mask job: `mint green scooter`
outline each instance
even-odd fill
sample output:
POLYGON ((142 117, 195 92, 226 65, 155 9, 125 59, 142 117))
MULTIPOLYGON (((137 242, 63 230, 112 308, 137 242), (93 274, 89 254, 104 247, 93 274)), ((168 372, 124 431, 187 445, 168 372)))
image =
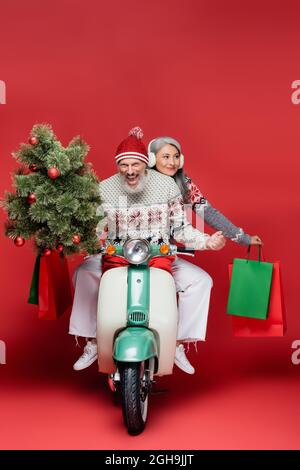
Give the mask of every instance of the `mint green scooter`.
MULTIPOLYGON (((160 376, 172 374, 176 344, 177 322, 177 304, 175 284, 172 275, 165 270, 148 266, 149 260, 156 256, 174 256, 179 250, 176 245, 150 245, 148 241, 143 239, 128 239, 123 246, 109 246, 105 251, 111 255, 124 257, 130 264, 125 267, 119 267, 106 271, 102 276, 99 289, 97 323, 97 335, 99 366, 99 372, 109 374, 109 382, 112 390, 120 391, 122 399, 122 408, 124 421, 129 433, 135 435, 142 432, 146 423, 148 411, 148 401, 152 383, 155 375, 160 376)), ((182 253, 190 254, 191 250, 179 249, 182 253)))

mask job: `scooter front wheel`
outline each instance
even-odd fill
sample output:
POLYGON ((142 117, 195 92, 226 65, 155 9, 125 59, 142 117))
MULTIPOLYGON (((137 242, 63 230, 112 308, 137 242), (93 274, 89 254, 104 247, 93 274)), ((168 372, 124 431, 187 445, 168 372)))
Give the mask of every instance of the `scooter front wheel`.
POLYGON ((150 388, 150 381, 149 370, 147 366, 145 366, 145 362, 138 362, 136 363, 119 363, 118 365, 120 374, 122 403, 122 409, 124 422, 128 430, 129 434, 136 435, 141 433, 144 429, 146 423, 148 411, 148 399, 150 388))

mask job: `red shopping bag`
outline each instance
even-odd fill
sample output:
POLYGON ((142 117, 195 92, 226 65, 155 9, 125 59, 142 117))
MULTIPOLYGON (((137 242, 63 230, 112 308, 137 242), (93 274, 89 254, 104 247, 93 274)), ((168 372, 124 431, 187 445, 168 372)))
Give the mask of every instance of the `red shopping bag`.
MULTIPOLYGON (((273 264, 273 270, 272 281, 269 304, 268 312, 266 320, 234 316, 232 316, 232 327, 234 336, 253 337, 276 337, 283 336, 286 331, 286 316, 280 271, 280 265, 278 261, 273 264)), ((229 264, 229 278, 231 278, 232 264, 229 264)))
POLYGON ((73 300, 73 295, 68 266, 66 257, 53 250, 50 256, 38 256, 36 262, 31 285, 30 294, 28 302, 39 305, 38 316, 40 319, 55 320, 71 309, 73 300))

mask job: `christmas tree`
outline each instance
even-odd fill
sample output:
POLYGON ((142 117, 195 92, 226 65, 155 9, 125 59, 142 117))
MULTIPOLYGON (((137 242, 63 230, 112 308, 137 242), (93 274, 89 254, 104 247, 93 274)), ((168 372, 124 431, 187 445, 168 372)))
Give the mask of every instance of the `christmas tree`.
POLYGON ((8 215, 5 230, 6 235, 14 240, 15 246, 22 246, 27 239, 33 238, 38 254, 50 254, 53 249, 68 255, 73 253, 84 252, 91 254, 99 253, 99 243, 96 233, 96 226, 102 217, 96 213, 100 203, 100 199, 98 186, 99 182, 90 164, 84 161, 90 147, 78 136, 73 138, 67 147, 63 147, 54 134, 50 124, 38 124, 33 127, 27 144, 21 144, 18 151, 12 154, 20 164, 14 173, 13 178, 14 192, 6 192, 5 197, 2 203, 8 215))

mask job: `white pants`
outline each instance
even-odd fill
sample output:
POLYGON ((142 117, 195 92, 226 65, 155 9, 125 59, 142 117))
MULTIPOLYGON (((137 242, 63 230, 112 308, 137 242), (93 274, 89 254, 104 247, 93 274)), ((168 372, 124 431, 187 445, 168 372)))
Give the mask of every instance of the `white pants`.
MULTIPOLYGON (((213 284, 211 278, 205 271, 181 258, 177 257, 172 266, 172 271, 178 295, 178 311, 179 315, 177 339, 188 342, 195 341, 204 341, 206 336, 207 321, 211 288, 213 284)), ((96 255, 88 258, 78 267, 74 274, 73 280, 75 285, 75 292, 73 306, 70 321, 69 333, 73 335, 89 338, 96 338, 96 327, 97 307, 99 284, 101 276, 101 255, 96 255)))

